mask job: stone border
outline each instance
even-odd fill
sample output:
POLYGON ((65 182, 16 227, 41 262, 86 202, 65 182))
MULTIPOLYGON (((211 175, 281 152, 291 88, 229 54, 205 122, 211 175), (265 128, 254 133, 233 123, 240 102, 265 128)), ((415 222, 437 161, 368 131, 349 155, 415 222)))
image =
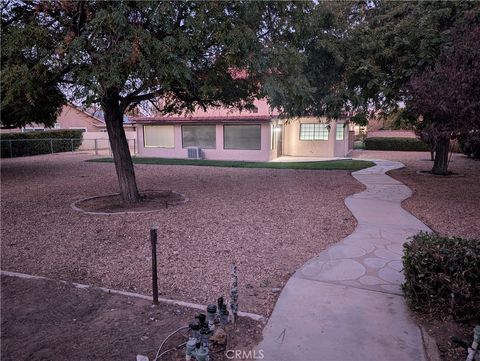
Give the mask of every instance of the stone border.
POLYGON ((448 178, 452 178, 465 177, 465 174, 463 173, 451 173, 453 174, 444 175, 434 174, 429 171, 418 170, 414 173, 421 175, 447 179, 448 178))
MULTIPOLYGON (((111 212, 101 212, 87 211, 79 207, 78 204, 88 200, 114 196, 120 195, 120 193, 110 194, 102 195, 98 196, 88 197, 75 201, 70 205, 73 210, 86 214, 97 215, 107 215, 130 214, 141 214, 148 213, 157 212, 165 208, 153 209, 155 210, 133 211, 111 212)), ((170 203, 170 202, 166 203, 170 206, 180 205, 188 202, 190 200, 184 194, 174 191, 170 191, 173 193, 183 197, 183 200, 170 203)), ((146 190, 139 193, 149 193, 162 192, 161 190, 146 190)))
MULTIPOLYGON (((23 273, 0 270, 0 275, 14 277, 23 279, 44 280, 53 282, 57 282, 73 286, 80 289, 91 289, 100 291, 111 294, 115 294, 152 301, 152 297, 136 293, 100 287, 61 280, 57 280, 46 277, 26 274, 23 273)), ((207 306, 199 304, 183 301, 163 298, 159 298, 159 301, 164 303, 206 311, 207 306)), ((259 322, 266 323, 267 317, 257 314, 239 311, 238 314, 241 317, 245 317, 259 322)))

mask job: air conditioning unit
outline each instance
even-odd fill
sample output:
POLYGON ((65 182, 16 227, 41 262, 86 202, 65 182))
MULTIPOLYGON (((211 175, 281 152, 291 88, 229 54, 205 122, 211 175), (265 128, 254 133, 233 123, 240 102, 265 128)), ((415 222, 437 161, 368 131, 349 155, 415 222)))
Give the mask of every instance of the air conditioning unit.
POLYGON ((201 148, 197 147, 188 147, 187 150, 189 159, 201 159, 202 157, 202 152, 201 148))

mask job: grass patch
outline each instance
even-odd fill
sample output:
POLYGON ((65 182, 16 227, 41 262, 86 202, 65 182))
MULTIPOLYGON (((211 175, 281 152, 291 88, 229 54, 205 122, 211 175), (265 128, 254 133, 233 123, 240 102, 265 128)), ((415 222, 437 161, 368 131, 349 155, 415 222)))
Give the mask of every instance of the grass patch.
MULTIPOLYGON (((204 160, 182 159, 159 158, 141 157, 133 157, 132 159, 135 164, 171 165, 205 166, 218 167, 247 168, 259 168, 282 169, 299 169, 322 170, 358 170, 370 167, 376 165, 372 162, 359 160, 338 160, 306 162, 255 162, 233 161, 204 160)), ((96 159, 91 159, 86 161, 93 162, 102 162, 109 163, 113 162, 113 158, 100 158, 96 159)))

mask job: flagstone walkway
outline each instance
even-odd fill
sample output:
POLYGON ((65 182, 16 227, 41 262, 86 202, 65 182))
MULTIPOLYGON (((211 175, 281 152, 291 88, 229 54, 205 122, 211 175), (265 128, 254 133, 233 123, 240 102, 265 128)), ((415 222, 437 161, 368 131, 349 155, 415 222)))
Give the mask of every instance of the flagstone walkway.
POLYGON ((378 160, 376 166, 351 173, 357 180, 366 185, 367 190, 346 198, 345 202, 359 223, 353 233, 308 262, 295 273, 285 286, 264 331, 264 339, 258 347, 265 355, 264 360, 281 361, 426 361, 420 330, 410 317, 401 290, 403 279, 401 258, 403 253, 403 244, 407 238, 420 231, 429 231, 428 227, 401 207, 401 201, 411 196, 411 190, 400 182, 386 175, 387 171, 403 167, 401 162, 378 160))

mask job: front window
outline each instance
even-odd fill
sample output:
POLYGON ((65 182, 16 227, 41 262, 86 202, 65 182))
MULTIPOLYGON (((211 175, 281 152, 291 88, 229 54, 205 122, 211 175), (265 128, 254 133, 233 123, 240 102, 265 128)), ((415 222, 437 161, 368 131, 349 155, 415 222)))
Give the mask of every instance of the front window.
POLYGON ((154 126, 144 126, 144 143, 145 147, 174 148, 174 125, 156 125, 154 126))
POLYGON ((314 123, 305 123, 300 125, 300 140, 328 140, 328 128, 326 124, 314 123))
POLYGON ((344 124, 336 124, 336 140, 344 140, 344 124))
POLYGON ((261 125, 224 125, 224 149, 252 150, 261 150, 261 125))
POLYGON ((199 147, 205 149, 216 149, 216 125, 183 125, 182 128, 182 138, 183 148, 192 147, 199 147))

